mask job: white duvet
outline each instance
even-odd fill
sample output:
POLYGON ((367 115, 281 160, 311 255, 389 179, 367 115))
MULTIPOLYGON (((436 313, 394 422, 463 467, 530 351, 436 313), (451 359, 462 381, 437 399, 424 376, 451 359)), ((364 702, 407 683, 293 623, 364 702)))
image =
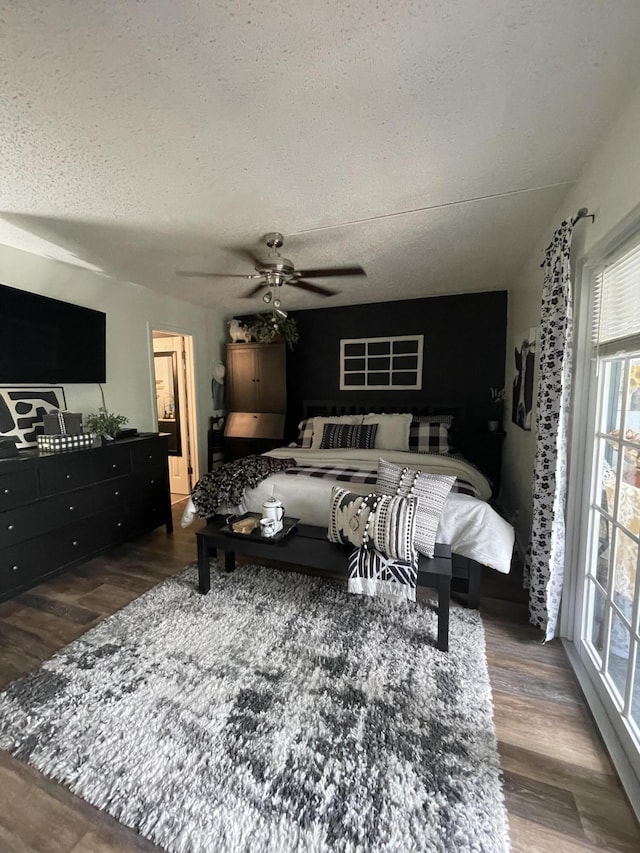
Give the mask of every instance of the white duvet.
MULTIPOLYGON (((417 454, 399 451, 361 450, 354 449, 336 450, 318 450, 283 447, 269 451, 267 455, 279 458, 295 458, 298 464, 350 467, 375 471, 380 457, 392 463, 438 474, 457 476, 473 485, 482 499, 455 493, 450 494, 445 503, 436 538, 438 542, 451 545, 453 552, 505 573, 509 573, 514 542, 514 529, 486 502, 491 494, 490 484, 478 469, 461 459, 431 454, 417 454)), ((268 497, 276 497, 284 504, 287 515, 299 518, 302 523, 328 527, 331 489, 337 482, 329 478, 317 478, 280 472, 270 476, 255 488, 246 490, 240 506, 220 508, 220 512, 260 512, 263 501, 268 497)), ((359 494, 367 494, 375 488, 369 484, 340 482, 340 486, 359 494)))

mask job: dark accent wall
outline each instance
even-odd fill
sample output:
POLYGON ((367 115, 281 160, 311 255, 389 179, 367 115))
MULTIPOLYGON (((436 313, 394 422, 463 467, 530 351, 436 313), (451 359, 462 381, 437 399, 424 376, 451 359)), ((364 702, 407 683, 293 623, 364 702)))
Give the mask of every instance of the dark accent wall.
POLYGON ((446 402, 467 404, 471 423, 484 424, 490 415, 490 387, 504 387, 507 310, 507 291, 494 291, 332 308, 322 308, 293 312, 299 326, 300 342, 287 355, 288 435, 295 431, 295 425, 301 417, 303 400, 388 400, 390 404, 412 405, 446 402), (424 333, 423 373, 422 391, 339 391, 340 340, 344 338, 403 335, 424 333))

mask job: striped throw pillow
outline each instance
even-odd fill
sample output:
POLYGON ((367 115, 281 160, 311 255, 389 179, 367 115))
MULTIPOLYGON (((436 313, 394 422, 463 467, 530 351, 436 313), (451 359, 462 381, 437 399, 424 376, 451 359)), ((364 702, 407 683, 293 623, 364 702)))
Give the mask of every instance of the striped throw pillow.
POLYGON ((359 425, 328 423, 323 426, 323 434, 320 445, 320 449, 340 449, 351 448, 370 449, 374 448, 377 425, 373 424, 367 425, 359 425))
POLYGON ((417 565, 417 556, 414 543, 418 502, 417 497, 382 496, 376 501, 377 495, 361 496, 337 486, 333 486, 331 497, 328 535, 329 541, 344 544, 350 543, 360 548, 363 544, 365 529, 368 534, 370 544, 374 549, 395 560, 405 561, 413 565, 417 565))
POLYGON ((455 481, 456 477, 431 474, 392 464, 383 459, 379 459, 375 493, 386 495, 416 496, 418 501, 415 535, 415 546, 418 552, 428 557, 433 557, 438 525, 446 499, 455 481))

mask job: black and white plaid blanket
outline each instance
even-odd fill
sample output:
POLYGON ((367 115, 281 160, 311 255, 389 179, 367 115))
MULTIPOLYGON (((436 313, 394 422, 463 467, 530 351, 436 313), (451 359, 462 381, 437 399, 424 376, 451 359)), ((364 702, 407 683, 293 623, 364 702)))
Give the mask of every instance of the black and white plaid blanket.
POLYGON ((327 478, 339 481, 365 483, 370 484, 375 484, 377 479, 377 469, 371 470, 364 470, 351 467, 325 466, 301 465, 296 465, 285 470, 287 474, 292 474, 303 475, 318 478, 327 478))
MULTIPOLYGON (((370 484, 375 485, 377 481, 377 469, 359 469, 351 467, 302 465, 295 465, 286 469, 285 474, 290 475, 301 475, 319 478, 326 478, 338 481, 370 484)), ((457 478, 451 491, 474 497, 479 497, 477 490, 467 481, 457 478)))

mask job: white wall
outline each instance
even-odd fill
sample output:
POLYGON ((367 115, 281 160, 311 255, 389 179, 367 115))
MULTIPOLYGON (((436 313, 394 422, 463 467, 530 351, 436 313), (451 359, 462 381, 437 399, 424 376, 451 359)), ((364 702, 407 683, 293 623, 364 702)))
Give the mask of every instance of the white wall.
MULTIPOLYGON (((201 471, 206 471, 206 433, 211 412, 211 366, 214 359, 219 357, 223 326, 218 314, 181 300, 156 294, 148 289, 128 282, 116 281, 98 273, 0 245, 0 283, 103 311, 107 316, 107 382, 103 386, 108 410, 128 416, 128 425, 142 431, 155 429, 155 387, 152 375, 150 329, 155 328, 193 335, 195 355, 196 406, 199 437, 198 453, 201 471)), ((99 385, 70 385, 64 385, 68 410, 85 414, 96 411, 101 404, 99 385)))
MULTIPOLYGON (((580 258, 631 213, 640 204, 640 88, 617 121, 605 135, 597 151, 567 195, 562 205, 541 236, 534 251, 510 292, 509 303, 506 385, 508 392, 512 387, 515 371, 513 354, 517 335, 528 328, 539 325, 540 305, 543 275, 540 266, 546 248, 554 231, 563 219, 573 216, 580 207, 587 207, 596 217, 593 224, 588 220, 581 221, 574 230, 572 253, 574 273, 577 268, 580 258)), ((515 525, 519 546, 526 546, 531 526, 532 476, 535 453, 535 431, 526 432, 510 422, 510 406, 507 415, 507 434, 504 450, 501 501, 507 516, 512 519, 518 513, 515 525)))

